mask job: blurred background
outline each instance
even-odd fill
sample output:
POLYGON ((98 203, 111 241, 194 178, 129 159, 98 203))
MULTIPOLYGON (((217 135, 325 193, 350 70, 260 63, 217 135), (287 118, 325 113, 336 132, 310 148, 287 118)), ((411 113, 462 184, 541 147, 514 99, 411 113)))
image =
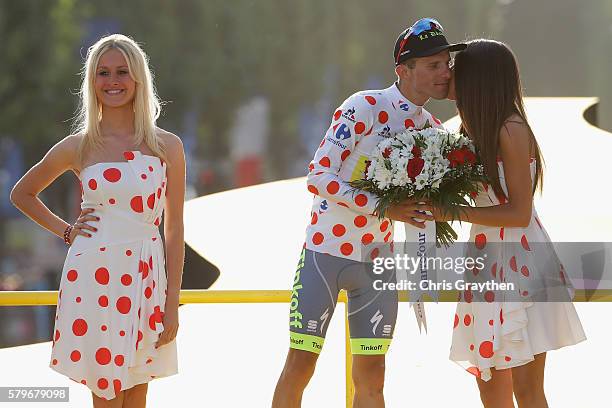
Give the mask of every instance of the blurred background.
MULTIPOLYGON (((141 44, 149 57, 160 97, 166 102, 158 125, 181 136, 187 153, 188 173, 187 199, 243 186, 304 175, 309 162, 328 125, 332 112, 347 96, 359 90, 385 88, 394 80, 392 50, 397 34, 421 17, 435 17, 442 23, 450 42, 482 37, 493 38, 509 43, 518 57, 526 96, 596 96, 601 102, 589 119, 603 129, 612 130, 612 86, 609 76, 612 71, 612 0, 430 0, 426 2, 415 0, 257 0, 130 0, 80 0, 0 0, 0 290, 57 290, 66 248, 61 240, 38 227, 12 207, 8 197, 13 184, 58 141, 69 133, 77 103, 81 69, 87 49, 102 35, 119 32, 131 36, 141 44)), ((50 340, 54 307, 0 307, 0 348, 50 340)), ((40 195, 44 202, 60 216, 70 222, 78 215, 80 196, 77 177, 66 173, 40 195)), ((188 248, 185 269, 184 288, 208 288, 220 271, 188 248)), ((454 105, 446 101, 431 101, 427 108, 444 121, 455 114, 454 105)))

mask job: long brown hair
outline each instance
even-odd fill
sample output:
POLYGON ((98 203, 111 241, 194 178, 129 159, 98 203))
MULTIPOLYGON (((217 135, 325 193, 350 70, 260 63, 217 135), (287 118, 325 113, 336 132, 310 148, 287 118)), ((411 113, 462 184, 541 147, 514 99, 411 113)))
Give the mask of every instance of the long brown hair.
POLYGON ((543 180, 543 158, 538 144, 527 120, 522 97, 522 89, 517 61, 513 53, 506 44, 494 40, 478 39, 469 42, 467 48, 455 55, 455 87, 457 108, 462 122, 461 131, 473 141, 495 193, 504 196, 499 179, 497 156, 499 144, 499 135, 502 128, 512 115, 518 115, 528 128, 531 138, 530 146, 534 147, 536 164, 535 184, 533 182, 533 193, 539 188, 542 192, 543 180))

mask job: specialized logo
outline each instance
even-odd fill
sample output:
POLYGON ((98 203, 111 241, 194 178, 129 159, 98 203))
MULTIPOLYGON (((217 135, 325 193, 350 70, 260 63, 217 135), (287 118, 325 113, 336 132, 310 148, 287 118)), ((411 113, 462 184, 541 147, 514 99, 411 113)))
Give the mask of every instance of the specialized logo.
POLYGON ((321 333, 323 333, 323 330, 327 320, 328 320, 329 316, 329 309, 328 307, 322 315, 321 315, 320 319, 322 322, 320 328, 321 333))
POLYGON ((318 325, 318 321, 316 320, 309 320, 307 326, 307 331, 310 332, 316 332, 317 330, 318 325))
POLYGON ((355 113, 356 111, 354 107, 351 108, 343 112, 342 115, 345 118, 354 123, 356 121, 355 118, 355 113))
POLYGON ((382 320, 383 318, 383 314, 379 311, 381 310, 377 310, 377 311, 372 317, 370 320, 370 322, 374 324, 373 329, 373 334, 376 335, 376 329, 379 324, 382 320))
POLYGON ((334 135, 336 139, 341 140, 345 140, 350 138, 351 134, 350 130, 346 124, 342 123, 334 126, 334 135))
POLYGON ((305 254, 305 250, 302 250, 295 277, 292 290, 290 308, 290 321, 289 325, 292 327, 301 328, 303 327, 301 322, 303 315, 298 311, 299 299, 299 290, 302 289, 302 285, 300 282, 300 272, 304 265, 305 254))

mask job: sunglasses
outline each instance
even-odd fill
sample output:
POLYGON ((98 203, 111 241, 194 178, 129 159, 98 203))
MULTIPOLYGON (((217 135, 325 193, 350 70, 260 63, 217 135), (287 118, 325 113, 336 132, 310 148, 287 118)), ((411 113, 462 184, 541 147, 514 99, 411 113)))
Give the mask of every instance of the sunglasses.
POLYGON ((396 64, 399 64, 399 60, 403 53, 403 49, 411 35, 418 35, 425 31, 435 30, 442 31, 444 30, 440 23, 436 20, 432 18, 422 18, 414 23, 408 30, 404 36, 400 44, 396 59, 396 64))

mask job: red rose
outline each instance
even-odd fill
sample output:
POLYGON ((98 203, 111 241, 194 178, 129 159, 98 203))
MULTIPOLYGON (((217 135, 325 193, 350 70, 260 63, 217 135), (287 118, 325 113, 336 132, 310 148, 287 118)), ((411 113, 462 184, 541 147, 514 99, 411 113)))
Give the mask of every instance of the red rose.
POLYGON ((457 150, 457 149, 450 152, 447 157, 450 163, 449 167, 453 168, 464 163, 465 158, 464 156, 464 152, 461 150, 457 150))
POLYGON ((462 150, 465 161, 469 162, 469 164, 473 164, 472 165, 476 163, 476 156, 468 147, 464 147, 462 150))
POLYGON ((421 172, 424 166, 424 161, 421 157, 416 157, 408 161, 407 168, 407 172, 409 177, 414 180, 421 172))
POLYGON ((388 147, 383 150, 382 154, 384 158, 389 158, 392 151, 393 150, 389 147, 388 147))

